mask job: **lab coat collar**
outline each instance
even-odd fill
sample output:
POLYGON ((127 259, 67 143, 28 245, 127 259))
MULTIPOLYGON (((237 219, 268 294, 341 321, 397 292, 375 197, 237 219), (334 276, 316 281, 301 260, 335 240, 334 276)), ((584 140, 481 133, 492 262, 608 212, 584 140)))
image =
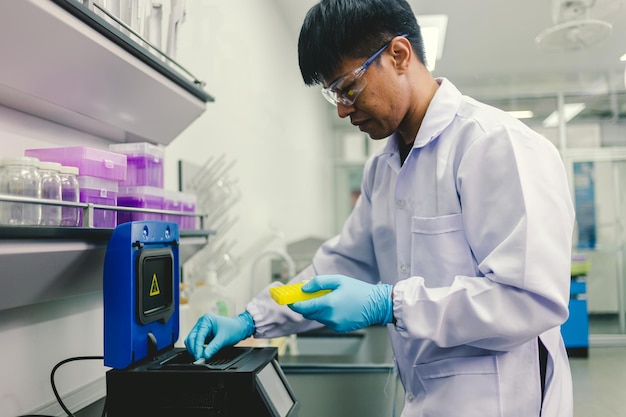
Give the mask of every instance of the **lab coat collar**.
POLYGON ((414 148, 419 148, 423 147, 439 136, 444 129, 453 121, 456 115, 462 99, 462 94, 450 81, 445 78, 437 78, 436 80, 440 85, 428 107, 414 143, 414 148))
MULTIPOLYGON (((437 78, 436 80, 440 85, 435 94, 427 110, 414 142, 413 148, 419 148, 423 147, 439 136, 439 135, 454 119, 462 99, 462 94, 450 81, 445 78, 437 78)), ((397 133, 393 133, 389 139, 382 153, 393 154, 399 152, 397 142, 399 139, 397 133)))

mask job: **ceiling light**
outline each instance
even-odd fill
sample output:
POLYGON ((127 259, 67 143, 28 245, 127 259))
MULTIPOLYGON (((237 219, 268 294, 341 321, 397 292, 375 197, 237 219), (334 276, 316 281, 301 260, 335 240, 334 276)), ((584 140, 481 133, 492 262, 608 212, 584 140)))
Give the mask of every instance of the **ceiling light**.
POLYGON ((444 45, 448 19, 448 15, 418 15, 417 18, 421 30, 424 46, 424 50, 426 58, 428 70, 432 72, 434 70, 437 60, 441 59, 444 45))
MULTIPOLYGON (((569 103, 564 105, 563 112, 565 123, 569 122, 572 119, 583 110, 587 106, 583 103, 569 103)), ((542 123, 543 127, 549 128, 556 127, 559 123, 559 114, 558 110, 554 110, 542 123)))
POLYGON ((514 117, 518 119, 529 119, 534 117, 534 113, 532 111, 528 110, 519 110, 515 111, 507 111, 507 113, 514 117))
POLYGON ((620 57, 620 61, 626 61, 626 53, 620 57))

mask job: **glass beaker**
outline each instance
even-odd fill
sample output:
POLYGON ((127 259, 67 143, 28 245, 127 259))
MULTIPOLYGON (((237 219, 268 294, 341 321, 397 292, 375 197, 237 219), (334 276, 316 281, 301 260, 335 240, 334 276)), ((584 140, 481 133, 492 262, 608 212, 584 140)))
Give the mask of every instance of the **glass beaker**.
MULTIPOLYGON (((61 201, 62 197, 61 179, 60 174, 61 164, 54 162, 39 162, 39 170, 41 182, 41 198, 45 199, 61 201)), ((40 225, 51 226, 59 226, 61 221, 61 206, 51 205, 45 205, 41 206, 41 218, 40 225)))
MULTIPOLYGON (((36 198, 41 198, 41 188, 40 177, 38 169, 38 159, 30 157, 9 157, 0 160, 0 193, 12 196, 16 196, 36 198)), ((0 206, 0 223, 11 225, 35 225, 39 224, 41 213, 41 208, 39 204, 15 202, 2 202, 0 206)))

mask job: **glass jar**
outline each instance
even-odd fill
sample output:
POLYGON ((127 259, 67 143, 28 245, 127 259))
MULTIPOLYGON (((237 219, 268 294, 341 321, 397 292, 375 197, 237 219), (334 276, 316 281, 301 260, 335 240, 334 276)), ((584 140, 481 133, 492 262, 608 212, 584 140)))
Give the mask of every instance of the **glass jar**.
MULTIPOLYGON (((54 162, 39 162, 39 169, 41 185, 41 198, 45 199, 61 201, 62 199, 61 179, 60 174, 61 164, 54 162)), ((51 226, 59 226, 61 221, 61 205, 46 205, 41 206, 41 218, 40 225, 51 226)))
MULTIPOLYGON (((41 188, 40 177, 38 169, 38 159, 30 157, 11 157, 0 160, 0 193, 15 196, 37 198, 41 198, 41 188)), ((39 204, 10 202, 2 202, 0 206, 0 223, 11 225, 35 225, 39 224, 41 213, 41 208, 39 204)))
MULTIPOLYGON (((69 202, 79 202, 80 190, 78 180, 77 178, 79 171, 77 167, 66 166, 62 166, 60 171, 62 194, 62 200, 69 202)), ((74 227, 79 225, 80 216, 79 215, 80 208, 74 207, 67 207, 63 206, 61 212, 61 226, 69 226, 74 227)))

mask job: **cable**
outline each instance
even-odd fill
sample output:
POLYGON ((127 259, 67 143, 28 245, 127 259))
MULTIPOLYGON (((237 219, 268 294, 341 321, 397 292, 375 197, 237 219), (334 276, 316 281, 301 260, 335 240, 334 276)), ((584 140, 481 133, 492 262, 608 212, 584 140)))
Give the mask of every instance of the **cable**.
MULTIPOLYGON (((66 413, 68 417, 75 417, 75 415, 66 407, 57 391, 55 382, 54 377, 56 370, 60 367, 65 364, 73 361, 86 360, 102 360, 105 358, 102 356, 82 356, 80 357, 73 357, 63 360, 55 365, 52 370, 50 376, 51 386, 56 399, 59 404, 66 413)), ((53 416, 34 414, 30 414, 28 415, 23 415, 18 417, 55 417, 53 416)), ((105 417, 106 413, 106 396, 105 401, 101 416, 101 417, 105 417)))
MULTIPOLYGON (((75 417, 73 413, 66 407, 57 391, 55 382, 54 377, 56 370, 61 366, 65 364, 73 361, 86 360, 102 360, 105 358, 102 356, 83 356, 81 357, 73 357, 63 360, 55 365, 52 370, 50 376, 51 386, 54 394, 59 404, 66 413, 68 417, 75 417)), ((102 417, 106 416, 106 398, 104 406, 102 413, 102 417)))

